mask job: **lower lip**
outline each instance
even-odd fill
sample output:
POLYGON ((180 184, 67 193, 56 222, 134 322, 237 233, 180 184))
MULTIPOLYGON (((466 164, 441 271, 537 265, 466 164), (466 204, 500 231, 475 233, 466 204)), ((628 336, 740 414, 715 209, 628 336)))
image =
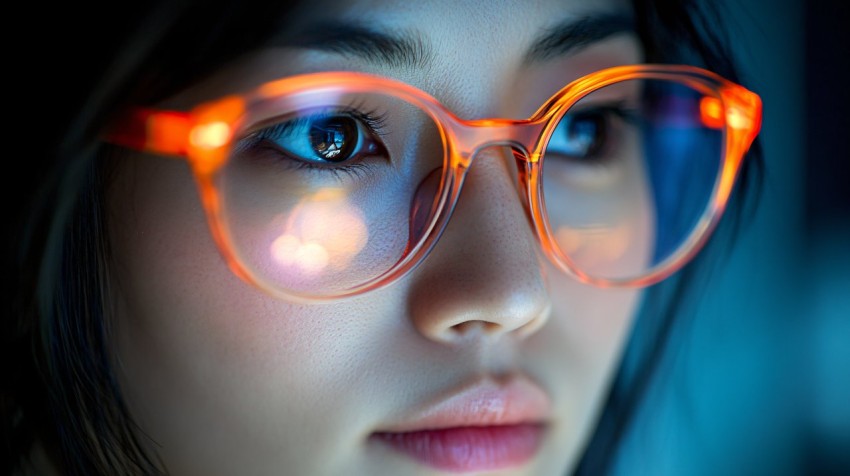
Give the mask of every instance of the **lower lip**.
POLYGON ((542 441, 544 426, 536 424, 511 425, 476 427, 464 427, 396 433, 376 433, 372 437, 384 442, 396 450, 427 466, 441 470, 455 472, 476 471, 501 469, 519 466, 529 461, 536 453, 542 441))

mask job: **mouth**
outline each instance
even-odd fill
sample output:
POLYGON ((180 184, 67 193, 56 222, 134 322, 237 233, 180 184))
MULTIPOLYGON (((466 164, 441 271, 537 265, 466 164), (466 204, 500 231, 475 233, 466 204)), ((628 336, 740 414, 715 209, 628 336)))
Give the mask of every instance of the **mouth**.
POLYGON ((551 400, 541 388, 524 378, 515 378, 501 385, 489 379, 477 381, 424 406, 410 416, 373 433, 370 438, 395 450, 418 463, 435 469, 456 473, 513 468, 528 464, 538 452, 544 439, 551 413, 551 400))

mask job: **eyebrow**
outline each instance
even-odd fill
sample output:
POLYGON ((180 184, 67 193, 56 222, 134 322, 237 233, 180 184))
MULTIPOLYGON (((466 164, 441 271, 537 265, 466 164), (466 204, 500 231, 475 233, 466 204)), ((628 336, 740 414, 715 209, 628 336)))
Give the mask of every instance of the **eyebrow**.
MULTIPOLYGON (((378 31, 364 25, 348 22, 344 23, 324 23, 321 28, 310 28, 281 42, 286 46, 332 52, 347 56, 353 56, 379 65, 402 68, 423 68, 433 62, 434 51, 420 35, 407 31, 378 31)), ((547 29, 532 42, 532 46, 526 52, 523 63, 528 65, 573 53, 589 45, 618 34, 635 31, 633 16, 623 13, 603 12, 567 20, 547 29)))
POLYGON ((364 26, 348 23, 323 24, 322 29, 309 29, 318 33, 299 34, 287 42, 287 46, 335 52, 344 55, 357 57, 373 63, 394 67, 423 67, 432 62, 433 51, 420 36, 410 32, 380 32, 364 26))
POLYGON ((527 52, 525 60, 526 64, 545 61, 555 57, 569 54, 612 36, 624 33, 632 33, 636 31, 633 16, 622 12, 604 12, 565 21, 545 31, 543 35, 537 38, 527 52))

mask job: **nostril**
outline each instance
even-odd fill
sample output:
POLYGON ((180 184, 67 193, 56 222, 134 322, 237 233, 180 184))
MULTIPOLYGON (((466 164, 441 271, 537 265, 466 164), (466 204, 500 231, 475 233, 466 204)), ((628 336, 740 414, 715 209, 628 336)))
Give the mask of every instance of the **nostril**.
POLYGON ((458 335, 469 335, 477 332, 483 334, 488 335, 501 331, 502 325, 497 323, 480 320, 468 320, 452 326, 451 330, 458 335))

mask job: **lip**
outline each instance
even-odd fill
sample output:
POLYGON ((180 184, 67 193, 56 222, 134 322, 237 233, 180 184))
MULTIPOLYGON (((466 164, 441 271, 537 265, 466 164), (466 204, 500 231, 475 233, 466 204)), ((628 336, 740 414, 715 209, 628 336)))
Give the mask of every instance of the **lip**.
POLYGON ((526 378, 519 376, 500 384, 491 379, 478 380, 423 406, 412 414, 373 433, 371 438, 384 444, 426 466, 451 472, 479 471, 510 468, 525 464, 535 456, 544 438, 548 422, 551 418, 552 404, 546 392, 526 378))

